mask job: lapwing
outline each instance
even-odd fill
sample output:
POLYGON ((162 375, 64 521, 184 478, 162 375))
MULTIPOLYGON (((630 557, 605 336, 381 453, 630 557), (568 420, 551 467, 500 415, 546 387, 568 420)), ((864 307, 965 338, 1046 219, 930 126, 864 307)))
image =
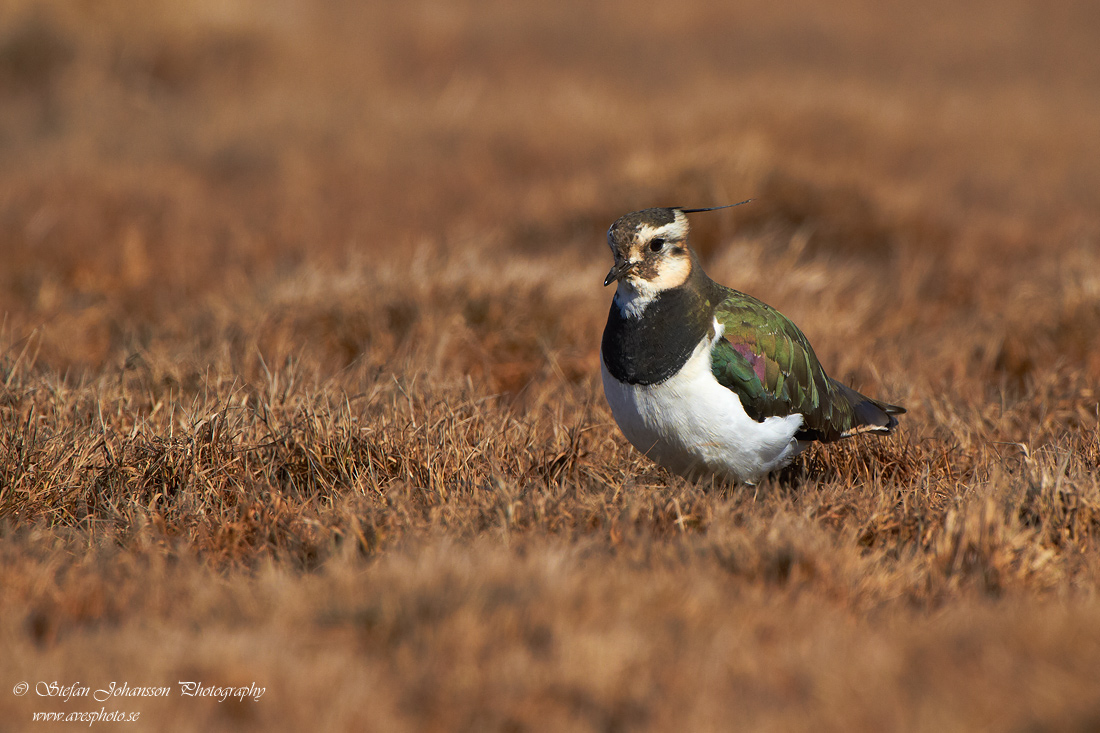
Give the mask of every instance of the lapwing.
POLYGON ((762 301, 709 279, 688 242, 688 214, 712 209, 652 208, 623 215, 606 233, 615 261, 603 284, 618 283, 602 338, 601 369, 605 394, 617 424, 632 445, 655 462, 682 476, 754 483, 789 462, 812 441, 830 442, 860 433, 892 433, 904 408, 868 397, 826 375, 807 338, 793 322, 762 301))

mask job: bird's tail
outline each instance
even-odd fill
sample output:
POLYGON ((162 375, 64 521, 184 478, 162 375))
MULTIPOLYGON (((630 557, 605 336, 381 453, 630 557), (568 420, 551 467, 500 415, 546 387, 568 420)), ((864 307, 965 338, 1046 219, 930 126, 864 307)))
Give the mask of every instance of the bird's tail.
POLYGON ((853 417, 851 427, 842 434, 845 437, 865 432, 888 433, 892 432, 899 423, 895 416, 906 413, 905 408, 870 398, 847 386, 833 380, 833 387, 840 392, 852 407, 853 417))

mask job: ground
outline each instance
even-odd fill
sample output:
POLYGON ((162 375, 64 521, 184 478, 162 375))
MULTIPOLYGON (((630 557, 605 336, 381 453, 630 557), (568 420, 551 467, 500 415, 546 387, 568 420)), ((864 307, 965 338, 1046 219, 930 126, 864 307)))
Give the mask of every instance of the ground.
POLYGON ((34 712, 136 711, 135 730, 1091 730, 1100 725, 1100 48, 1100 8, 1084 0, 1043 7, 1023 2, 888 4, 864 2, 399 2, 20 0, 0 6, 0 646, 0 728, 38 730, 34 712), (605 228, 622 213, 651 206, 713 206, 753 198, 753 204, 693 217, 693 240, 711 276, 776 306, 803 328, 832 376, 908 410, 897 433, 821 447, 758 487, 696 484, 671 476, 632 451, 614 425, 600 389, 598 345, 610 298, 605 228), (170 686, 167 698, 48 695, 51 686, 170 686), (218 700, 180 695, 180 681, 265 691, 218 700))

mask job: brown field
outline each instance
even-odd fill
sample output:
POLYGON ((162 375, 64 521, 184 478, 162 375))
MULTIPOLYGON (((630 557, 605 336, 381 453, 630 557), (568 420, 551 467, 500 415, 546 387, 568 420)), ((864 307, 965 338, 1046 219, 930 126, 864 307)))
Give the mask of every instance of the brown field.
POLYGON ((1092 0, 899 4, 866 2, 469 2, 9 0, 0 17, 0 730, 42 730, 33 712, 139 711, 137 724, 97 723, 113 730, 1091 731, 1100 725, 1100 9, 1092 0), (599 384, 598 343, 608 307, 606 227, 623 212, 655 205, 709 206, 754 197, 752 205, 694 217, 694 241, 713 277, 772 303, 803 327, 832 375, 909 409, 898 434, 818 448, 757 488, 698 485, 671 476, 631 450, 613 423, 599 384), (35 687, 50 684, 172 686, 168 698, 40 697, 35 687), (178 681, 265 688, 259 701, 181 697, 178 681))

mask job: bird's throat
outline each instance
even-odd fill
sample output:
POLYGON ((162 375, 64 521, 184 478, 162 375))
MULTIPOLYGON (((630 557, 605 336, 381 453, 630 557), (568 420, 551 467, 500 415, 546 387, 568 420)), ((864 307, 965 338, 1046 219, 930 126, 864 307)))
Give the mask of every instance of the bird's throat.
POLYGON ((612 304, 612 308, 618 308, 625 318, 636 319, 642 317, 646 309, 657 297, 657 292, 644 284, 636 284, 623 281, 619 281, 612 304))
POLYGON ((620 302, 621 289, 611 307, 602 340, 602 358, 610 374, 621 382, 638 385, 651 385, 663 382, 678 372, 691 356, 698 343, 710 333, 715 305, 691 288, 675 288, 657 293, 643 304, 637 299, 620 302))

